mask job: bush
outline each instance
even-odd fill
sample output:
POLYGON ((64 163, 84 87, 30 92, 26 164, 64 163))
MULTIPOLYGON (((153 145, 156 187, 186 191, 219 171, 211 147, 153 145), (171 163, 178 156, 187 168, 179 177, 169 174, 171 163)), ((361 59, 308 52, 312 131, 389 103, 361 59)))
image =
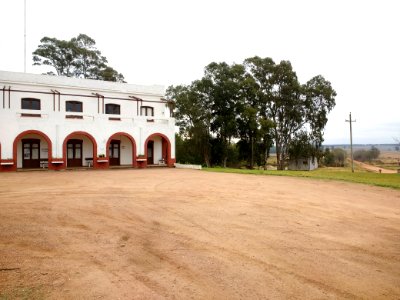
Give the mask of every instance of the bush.
POLYGON ((371 161, 378 158, 380 154, 380 150, 377 148, 373 146, 370 150, 363 150, 365 149, 355 151, 353 155, 353 158, 356 160, 364 162, 367 161, 371 161))
POLYGON ((323 163, 325 166, 334 167, 344 167, 347 155, 345 150, 338 148, 331 150, 328 148, 326 148, 323 157, 323 163))

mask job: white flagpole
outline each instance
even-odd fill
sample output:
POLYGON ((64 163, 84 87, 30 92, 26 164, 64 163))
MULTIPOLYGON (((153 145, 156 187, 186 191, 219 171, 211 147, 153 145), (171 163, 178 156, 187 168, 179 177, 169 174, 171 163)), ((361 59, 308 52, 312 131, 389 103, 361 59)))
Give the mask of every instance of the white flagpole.
POLYGON ((26 73, 26 0, 24 0, 24 73, 26 73))

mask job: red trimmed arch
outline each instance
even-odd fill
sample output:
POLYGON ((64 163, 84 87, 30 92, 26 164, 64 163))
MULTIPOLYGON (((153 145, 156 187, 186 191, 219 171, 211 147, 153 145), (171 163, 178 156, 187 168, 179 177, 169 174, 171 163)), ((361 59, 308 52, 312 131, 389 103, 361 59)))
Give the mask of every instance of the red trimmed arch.
POLYGON ((129 134, 125 132, 117 132, 112 135, 111 135, 106 144, 106 156, 109 161, 109 151, 108 151, 111 140, 115 139, 119 136, 124 136, 128 138, 131 141, 132 145, 132 165, 133 167, 137 167, 136 156, 136 143, 133 137, 129 134))
POLYGON ((21 133, 14 139, 13 146, 13 160, 14 166, 13 164, 12 170, 16 170, 17 168, 17 152, 18 142, 25 136, 29 134, 35 134, 40 136, 44 139, 45 139, 48 145, 48 168, 50 169, 54 169, 51 163, 52 159, 52 143, 49 137, 44 133, 40 131, 36 130, 28 130, 21 133))
POLYGON ((67 144, 68 140, 72 138, 77 135, 82 135, 86 137, 92 142, 93 148, 93 167, 96 168, 98 167, 97 158, 97 143, 94 137, 90 134, 86 132, 82 131, 75 131, 66 136, 63 142, 63 155, 64 167, 67 167, 66 162, 67 164, 67 144))
POLYGON ((161 133, 153 133, 147 138, 144 145, 145 157, 147 158, 148 153, 147 152, 147 147, 148 141, 150 141, 153 137, 158 136, 163 138, 163 140, 165 140, 167 148, 167 160, 166 162, 169 167, 173 167, 175 161, 171 157, 171 145, 170 141, 167 136, 161 133))

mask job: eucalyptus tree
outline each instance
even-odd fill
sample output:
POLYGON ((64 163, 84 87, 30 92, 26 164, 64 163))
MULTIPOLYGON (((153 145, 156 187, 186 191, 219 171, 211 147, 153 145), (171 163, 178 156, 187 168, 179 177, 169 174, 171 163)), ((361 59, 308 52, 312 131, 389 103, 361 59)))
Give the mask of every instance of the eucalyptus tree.
POLYGON ((41 43, 38 47, 33 53, 33 59, 34 65, 45 65, 53 67, 58 75, 62 75, 70 77, 74 75, 74 71, 75 67, 74 64, 77 53, 77 50, 74 43, 71 41, 59 40, 55 38, 43 37, 40 41, 41 43))
MULTIPOLYGON (((307 132, 307 138, 311 144, 318 148, 322 143, 323 139, 323 130, 327 121, 327 115, 335 105, 335 99, 336 93, 331 86, 330 82, 327 81, 320 75, 313 78, 304 85, 300 84, 296 75, 289 61, 281 61, 278 65, 270 58, 253 57, 246 60, 245 63, 248 71, 254 78, 257 84, 261 106, 260 110, 272 123, 273 138, 276 146, 277 160, 279 169, 283 169, 288 158, 290 148, 295 139, 298 143, 299 133, 303 131, 307 132)), ((301 135, 302 143, 305 135, 301 135)))
POLYGON ((204 93, 204 87, 202 81, 195 81, 190 85, 185 85, 171 86, 167 89, 166 96, 169 99, 174 101, 175 103, 174 115, 177 121, 176 123, 179 127, 180 135, 185 139, 191 139, 195 147, 194 151, 198 151, 203 158, 205 164, 209 167, 211 166, 210 147, 211 111, 207 96, 204 93))
POLYGON ((211 109, 211 132, 217 137, 221 144, 222 154, 222 163, 225 168, 228 157, 228 149, 232 139, 237 136, 237 104, 243 96, 242 90, 243 77, 245 73, 243 65, 239 64, 228 65, 227 63, 216 63, 214 62, 205 67, 204 77, 201 80, 203 92, 206 96, 211 109))
MULTIPOLYGON (((59 40, 55 38, 43 37, 40 41, 41 43, 33 53, 33 59, 34 65, 45 65, 53 67, 55 70, 57 75, 61 75, 69 77, 86 78, 109 81, 113 81, 124 82, 124 76, 111 67, 107 65, 107 60, 95 46, 95 40, 84 34, 80 34, 68 41, 64 40, 59 40)), ((55 74, 51 70, 48 74, 55 74)))

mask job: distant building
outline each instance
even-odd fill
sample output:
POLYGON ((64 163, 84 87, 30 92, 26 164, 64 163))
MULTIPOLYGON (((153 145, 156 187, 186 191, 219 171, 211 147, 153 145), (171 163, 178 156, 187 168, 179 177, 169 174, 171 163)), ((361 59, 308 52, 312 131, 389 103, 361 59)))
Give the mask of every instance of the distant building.
POLYGON ((316 158, 309 157, 311 158, 302 158, 290 160, 288 165, 288 169, 291 170, 302 170, 309 171, 314 170, 318 168, 318 162, 316 158))
POLYGON ((175 161, 175 120, 171 116, 171 112, 167 101, 163 99, 165 89, 161 86, 144 86, 56 76, 38 75, 0 71, 0 171, 14 171, 21 168, 46 168, 54 170, 82 167, 105 168, 112 166, 145 167, 149 165, 160 165, 173 166, 175 161))

